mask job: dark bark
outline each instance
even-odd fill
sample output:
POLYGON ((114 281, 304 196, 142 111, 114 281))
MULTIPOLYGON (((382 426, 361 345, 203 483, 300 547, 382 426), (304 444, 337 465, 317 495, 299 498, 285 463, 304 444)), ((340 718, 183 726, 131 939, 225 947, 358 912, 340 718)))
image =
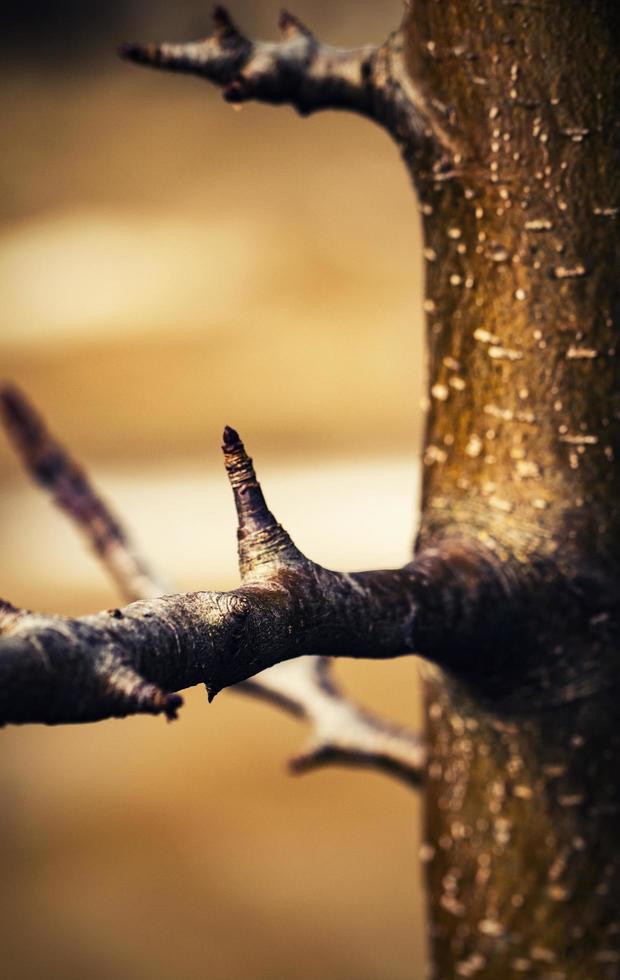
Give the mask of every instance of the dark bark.
MULTIPOLYGON (((204 682, 211 697, 223 689, 285 660, 306 655, 393 657, 411 651, 416 628, 416 596, 423 598, 428 571, 410 566, 400 570, 345 574, 324 569, 301 554, 267 507, 252 464, 236 432, 228 427, 224 434, 224 460, 233 489, 239 520, 238 540, 242 587, 228 593, 200 592, 149 598, 95 615, 72 619, 35 613, 0 604, 0 723, 43 722, 49 724, 90 721, 142 712, 174 716, 183 701, 173 692, 204 682)), ((5 417, 36 480, 53 489, 56 501, 90 532, 92 542, 101 556, 127 549, 124 534, 86 480, 16 391, 6 390, 2 400, 5 417)), ((132 567, 125 578, 130 592, 140 580, 132 567)), ((145 567, 136 562, 144 579, 145 567)), ((110 563, 115 573, 120 563, 110 563)))
MULTIPOLYGON (((142 712, 175 716, 182 702, 173 692, 203 682, 211 695, 282 662, 304 656, 394 657, 419 649, 438 650, 457 626, 463 643, 479 631, 494 573, 487 561, 458 544, 428 551, 402 569, 345 574, 326 569, 304 557, 268 508, 252 464, 237 433, 228 427, 224 431, 224 458, 238 513, 238 550, 242 587, 227 593, 201 592, 161 596, 144 562, 136 556, 123 529, 84 474, 45 427, 33 409, 15 389, 5 388, 0 395, 4 421, 32 477, 49 491, 58 505, 76 522, 129 598, 146 597, 123 608, 75 619, 42 615, 0 603, 0 723, 43 722, 49 724, 90 721, 142 712)), ((340 738, 314 747, 324 759, 351 750, 355 763, 367 754, 369 736, 377 751, 377 727, 366 720, 365 747, 340 738)), ((398 752, 388 751, 395 771, 404 769, 403 738, 398 752)), ((411 769, 425 757, 418 742, 410 741, 411 769)), ((335 690, 320 676, 317 686, 334 701, 335 690)), ((360 730, 361 712, 349 710, 348 721, 360 730)), ((271 683, 258 693, 274 699, 278 686, 271 683)), ((311 704, 299 701, 297 706, 312 716, 311 704)))
MULTIPOLYGON (((201 594, 196 604, 201 610, 195 636, 178 643, 172 659, 163 652, 169 615, 189 621, 183 605, 191 604, 191 597, 140 607, 153 620, 155 646, 144 659, 147 636, 132 625, 137 650, 128 650, 128 631, 122 631, 122 646, 100 642, 109 625, 108 616, 99 617, 89 635, 83 621, 72 624, 47 620, 48 634, 42 628, 45 623, 5 604, 0 610, 1 630, 8 637, 19 619, 27 642, 37 641, 41 652, 47 653, 45 638, 60 627, 61 637, 47 641, 58 657, 38 657, 29 679, 23 668, 30 655, 5 665, 7 677, 14 678, 9 715, 52 723, 76 721, 140 712, 161 713, 174 718, 182 700, 144 677, 155 673, 158 653, 171 673, 171 683, 183 683, 178 656, 182 647, 191 648, 192 640, 202 642, 207 658, 203 668, 196 662, 191 669, 207 683, 214 666, 204 619, 210 606, 226 603, 226 597, 201 594), (67 651, 67 627, 72 635, 67 651)), ((311 729, 306 744, 288 763, 292 772, 299 773, 334 764, 374 769, 417 787, 426 757, 424 738, 355 704, 331 677, 331 658, 314 654, 279 663, 234 686, 235 693, 262 699, 306 722, 311 729)), ((17 389, 6 387, 0 394, 3 420, 26 469, 65 515, 77 526, 126 601, 158 599, 165 590, 131 540, 126 529, 81 468, 47 428, 34 408, 17 389)), ((268 511, 252 465, 234 431, 226 429, 224 455, 239 518, 239 553, 242 575, 252 578, 254 567, 270 580, 269 555, 278 567, 288 554, 297 568, 308 565, 268 511)), ((235 618, 223 616, 219 624, 226 644, 226 630, 235 627, 235 618)), ((116 619, 123 618, 121 610, 108 611, 116 619)))
POLYGON ((415 3, 406 22, 408 68, 439 104, 461 153, 450 181, 428 180, 417 165, 415 146, 407 154, 420 196, 426 244, 430 406, 427 427, 422 517, 417 548, 428 548, 467 530, 467 541, 481 541, 520 582, 530 579, 530 604, 505 608, 502 636, 463 665, 448 654, 450 672, 429 674, 427 693, 429 751, 426 833, 434 960, 437 976, 614 978, 620 974, 620 818, 618 701, 620 680, 619 593, 620 532, 618 318, 618 13, 614 3, 513 3, 464 1, 440 3, 415 3))

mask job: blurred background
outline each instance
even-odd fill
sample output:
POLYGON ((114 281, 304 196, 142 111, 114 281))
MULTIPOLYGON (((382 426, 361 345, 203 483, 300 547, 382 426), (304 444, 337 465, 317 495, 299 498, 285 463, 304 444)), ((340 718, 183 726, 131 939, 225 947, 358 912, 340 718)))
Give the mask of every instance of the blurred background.
MULTIPOLYGON (((233 509, 218 450, 224 423, 238 427, 257 465, 270 504, 304 552, 323 564, 350 569, 389 566, 407 561, 415 526, 422 367, 421 262, 416 204, 394 145, 369 122, 333 112, 302 120, 291 110, 248 105, 237 113, 201 80, 138 70, 114 58, 121 39, 188 39, 209 31, 208 9, 196 0, 110 0, 105 4, 26 0, 8 4, 3 49, 0 260, 0 374, 23 387, 121 512, 146 554, 175 588, 230 588, 237 582, 233 509)), ((268 980, 416 980, 424 971, 423 902, 418 866, 419 802, 411 792, 379 775, 335 770, 292 779, 283 764, 304 738, 303 726, 267 707, 226 691, 209 707, 202 689, 188 692, 179 723, 138 718, 73 728, 0 731, 0 943, 6 980, 37 978, 268 980)), ((22 605, 71 615, 117 603, 117 596, 75 532, 23 476, 5 440, 0 440, 0 595, 22 605)), ((350 45, 384 38, 400 21, 401 0, 297 0, 294 10, 327 42, 350 45)), ((419 721, 415 662, 408 658, 390 663, 338 663, 337 676, 358 699, 411 726, 419 721)), ((274 38, 278 4, 235 0, 233 12, 249 34, 274 38)))

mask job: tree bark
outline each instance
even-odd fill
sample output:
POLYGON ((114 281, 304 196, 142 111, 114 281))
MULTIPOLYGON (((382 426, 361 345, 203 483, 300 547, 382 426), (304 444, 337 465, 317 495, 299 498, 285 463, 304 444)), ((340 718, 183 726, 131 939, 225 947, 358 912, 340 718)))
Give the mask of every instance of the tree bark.
POLYGON ((620 535, 618 317, 618 6, 604 2, 425 2, 412 4, 405 23, 408 71, 440 109, 459 152, 446 179, 428 172, 414 147, 406 153, 419 195, 424 224, 429 357, 429 398, 419 550, 437 546, 456 535, 484 544, 526 589, 526 606, 494 611, 505 623, 500 637, 463 659, 446 650, 444 671, 429 670, 426 688, 429 748, 424 856, 427 862, 434 965, 437 976, 596 978, 620 975, 620 791, 618 782, 620 649, 618 630, 620 535))

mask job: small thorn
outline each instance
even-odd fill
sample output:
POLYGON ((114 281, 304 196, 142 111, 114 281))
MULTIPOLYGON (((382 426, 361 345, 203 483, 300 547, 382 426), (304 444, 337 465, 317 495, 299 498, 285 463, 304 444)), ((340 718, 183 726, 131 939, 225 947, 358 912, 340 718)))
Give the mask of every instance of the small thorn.
POLYGON ((240 438, 238 432, 233 428, 229 426, 225 426, 223 434, 223 447, 226 448, 230 447, 240 442, 240 438))
POLYGON ((233 23, 232 19, 227 9, 222 5, 219 4, 214 7, 212 15, 213 22, 215 23, 216 27, 223 28, 232 27, 233 23))
POLYGON ((252 460, 248 455, 239 434, 233 428, 225 427, 223 438, 223 449, 226 469, 233 491, 240 526, 258 530, 276 524, 275 519, 269 511, 254 469, 252 460))
POLYGON ((235 24, 227 9, 223 5, 218 5, 213 9, 214 36, 221 40, 244 40, 243 36, 235 24))
POLYGON ((299 34, 309 39, 313 39, 313 34, 297 17, 285 9, 281 9, 278 24, 280 30, 286 39, 299 34))
POLYGON ((206 694, 207 692, 208 703, 211 704, 214 700, 218 693, 219 693, 220 689, 212 685, 205 684, 206 694))
POLYGON ((232 488, 238 519, 238 546, 242 578, 260 566, 268 567, 287 561, 300 561, 303 557, 298 551, 287 533, 278 523, 268 507, 256 475, 251 458, 247 454, 239 433, 227 426, 223 436, 223 448, 226 471, 232 488))

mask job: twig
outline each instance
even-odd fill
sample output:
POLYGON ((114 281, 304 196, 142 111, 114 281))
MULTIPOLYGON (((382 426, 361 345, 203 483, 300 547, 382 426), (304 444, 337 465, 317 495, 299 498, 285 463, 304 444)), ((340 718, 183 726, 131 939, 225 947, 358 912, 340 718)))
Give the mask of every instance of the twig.
POLYGON ((342 693, 330 677, 331 661, 325 657, 310 656, 289 661, 275 666, 249 681, 241 683, 232 689, 269 702, 310 723, 311 732, 305 747, 288 762, 292 773, 303 773, 334 764, 379 770, 414 785, 419 785, 424 770, 426 755, 424 739, 412 732, 358 706, 342 693))
POLYGON ((427 163, 455 152, 454 135, 449 134, 437 111, 414 86, 404 64, 402 32, 395 31, 382 46, 368 45, 354 49, 335 48, 322 42, 294 15, 284 10, 279 19, 280 41, 254 41, 240 31, 225 8, 216 6, 213 16, 213 33, 204 39, 185 43, 127 43, 118 51, 122 57, 135 63, 165 70, 198 75, 222 88, 225 100, 234 104, 255 100, 275 105, 290 104, 302 115, 325 109, 349 110, 365 116, 387 129, 404 148, 428 155, 427 163))
POLYGON ((135 549, 126 531, 103 499, 95 490, 84 471, 46 428, 42 418, 19 390, 12 386, 5 386, 1 392, 0 409, 4 426, 25 468, 36 483, 49 493, 55 503, 81 531, 126 600, 155 598, 167 591, 135 549))

